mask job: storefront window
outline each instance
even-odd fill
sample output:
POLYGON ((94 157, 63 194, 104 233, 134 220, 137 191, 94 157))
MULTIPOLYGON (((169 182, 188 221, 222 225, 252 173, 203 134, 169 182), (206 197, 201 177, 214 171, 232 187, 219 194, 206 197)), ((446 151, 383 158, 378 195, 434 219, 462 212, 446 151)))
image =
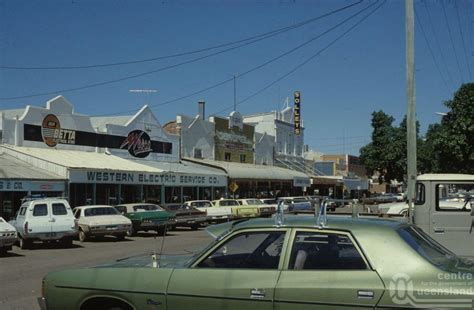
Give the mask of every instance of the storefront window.
POLYGON ((70 185, 70 192, 69 201, 71 205, 71 207, 74 207, 93 204, 93 184, 73 183, 71 184, 70 185))
POLYGON ((226 188, 224 187, 217 187, 213 188, 213 200, 217 200, 221 198, 227 198, 226 188))
POLYGON ((115 205, 119 204, 118 199, 119 195, 118 194, 118 185, 114 184, 97 184, 96 187, 96 204, 101 205, 115 205))
POLYGON ((8 221, 9 220, 13 217, 21 204, 21 199, 27 196, 28 192, 0 192, 0 214, 4 219, 8 221))
POLYGON ((122 185, 121 188, 121 198, 119 203, 132 203, 141 202, 143 201, 142 192, 142 186, 140 185, 122 185))
POLYGON ((144 196, 143 198, 145 202, 155 203, 156 204, 160 204, 161 200, 161 186, 153 185, 144 185, 143 188, 144 192, 144 196))
POLYGON ((197 187, 183 187, 183 202, 191 200, 196 200, 197 198, 197 187))
POLYGON ((180 203, 181 201, 181 187, 166 187, 165 190, 165 203, 180 203))
POLYGON ((199 195, 198 199, 201 200, 212 200, 212 188, 210 187, 203 187, 199 188, 199 195))

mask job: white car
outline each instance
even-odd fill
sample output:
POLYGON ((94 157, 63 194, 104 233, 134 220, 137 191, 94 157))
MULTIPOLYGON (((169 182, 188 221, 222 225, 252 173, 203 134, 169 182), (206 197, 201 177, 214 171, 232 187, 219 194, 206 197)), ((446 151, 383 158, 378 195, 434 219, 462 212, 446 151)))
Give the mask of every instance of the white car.
POLYGON ((78 221, 79 231, 78 235, 79 241, 83 242, 92 237, 96 237, 110 235, 116 236, 119 240, 123 240, 132 227, 132 221, 119 213, 114 207, 105 205, 90 205, 88 206, 82 206, 74 208, 74 216, 78 221))
POLYGON ((39 199, 26 200, 21 206, 16 215, 14 220, 9 223, 14 226, 18 233, 20 248, 25 249, 29 247, 33 241, 60 241, 64 247, 71 247, 73 243, 73 239, 77 234, 77 225, 70 206, 66 199, 55 198, 43 198, 39 199))
POLYGON ((245 199, 237 199, 240 205, 249 206, 255 206, 258 208, 259 212, 259 216, 263 217, 267 217, 270 216, 276 212, 277 206, 278 205, 271 205, 263 203, 261 200, 254 198, 249 198, 245 199))
POLYGON ((15 227, 6 222, 1 216, 0 219, 0 254, 4 254, 8 251, 12 249, 12 245, 17 242, 17 233, 15 227))
POLYGON ((224 222, 228 221, 232 219, 232 207, 215 207, 211 201, 207 200, 194 200, 192 201, 188 201, 184 203, 184 205, 196 208, 201 211, 206 212, 208 221, 213 223, 224 222))

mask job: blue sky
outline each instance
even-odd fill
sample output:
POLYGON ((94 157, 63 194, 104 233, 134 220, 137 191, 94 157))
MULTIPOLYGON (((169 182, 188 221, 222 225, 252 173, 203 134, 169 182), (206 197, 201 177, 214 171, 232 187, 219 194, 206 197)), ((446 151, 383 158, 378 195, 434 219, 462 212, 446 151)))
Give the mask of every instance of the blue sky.
MULTIPOLYGON (((291 25, 357 2, 357 0, 317 1, 282 0, 270 1, 166 1, 84 0, 40 1, 0 0, 0 65, 32 67, 63 66, 80 66, 138 60, 186 52, 242 39, 291 25)), ((370 141, 372 111, 380 109, 395 117, 398 125, 406 111, 405 68, 405 38, 404 1, 388 0, 381 8, 349 33, 295 72, 239 106, 238 110, 245 115, 283 108, 286 97, 291 99, 295 90, 301 91, 306 143, 314 149, 328 153, 358 153, 359 148, 370 141)), ((156 105, 184 96, 240 74, 273 58, 316 36, 369 5, 383 2, 365 1, 341 12, 265 40, 189 64, 124 81, 77 91, 65 92, 61 90, 107 81, 151 71, 212 53, 217 50, 151 62, 101 68, 65 70, 26 70, 0 69, 0 98, 8 98, 50 92, 61 94, 74 104, 76 112, 92 115, 112 114, 140 108, 145 102, 156 105), (156 89, 157 93, 150 96, 129 92, 130 89, 156 89)), ((436 68, 420 27, 420 23, 416 23, 415 43, 417 114, 424 133, 429 124, 439 121, 438 111, 445 111, 443 101, 450 99, 462 82, 472 81, 469 70, 474 73, 472 39, 472 3, 467 0, 452 1, 448 0, 415 1, 415 8, 441 72, 436 68), (443 4, 446 12, 449 29, 444 17, 443 4)), ((260 90, 327 45, 361 18, 365 13, 293 53, 236 80, 237 102, 260 90)), ((175 118, 176 114, 194 115, 197 111, 197 100, 206 100, 207 115, 218 112, 233 104, 233 81, 188 98, 152 108, 159 120, 164 123, 175 118)), ((20 99, 0 100, 0 109, 23 107, 28 104, 41 106, 55 94, 20 99)), ((230 109, 220 115, 228 115, 230 109)))

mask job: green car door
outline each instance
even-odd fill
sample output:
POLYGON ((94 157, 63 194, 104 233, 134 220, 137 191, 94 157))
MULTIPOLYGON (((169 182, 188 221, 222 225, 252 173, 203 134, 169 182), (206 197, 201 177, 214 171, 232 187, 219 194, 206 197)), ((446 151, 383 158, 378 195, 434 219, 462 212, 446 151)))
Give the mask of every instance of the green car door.
POLYGON ((291 249, 288 250, 284 265, 289 267, 282 271, 275 292, 275 310, 306 309, 367 309, 375 306, 382 295, 384 290, 384 285, 376 272, 372 270, 349 233, 319 230, 301 229, 293 232, 291 249))
POLYGON ((195 310, 224 309, 230 310, 253 309, 269 310, 273 309, 274 290, 281 270, 286 241, 289 235, 287 229, 276 229, 239 231, 227 237, 213 247, 193 263, 192 267, 187 269, 176 269, 173 273, 168 287, 167 300, 168 310, 191 309, 195 310))

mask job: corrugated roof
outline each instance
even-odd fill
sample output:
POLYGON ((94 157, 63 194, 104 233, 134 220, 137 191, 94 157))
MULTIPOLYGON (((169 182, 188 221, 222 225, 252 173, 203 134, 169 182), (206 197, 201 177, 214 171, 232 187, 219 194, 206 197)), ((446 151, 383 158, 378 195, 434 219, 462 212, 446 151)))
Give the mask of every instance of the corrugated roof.
POLYGON ((0 154, 0 179, 17 179, 40 180, 64 180, 64 178, 54 174, 41 169, 35 167, 27 163, 17 159, 7 154, 0 154))
POLYGON ((90 119, 91 123, 94 128, 99 128, 100 131, 105 131, 106 129, 106 125, 109 124, 120 125, 124 126, 133 116, 131 115, 127 115, 125 116, 117 116, 97 117, 90 117, 90 119))
POLYGON ((88 169, 107 170, 132 171, 141 172, 150 172, 159 173, 164 172, 159 169, 130 160, 124 159, 117 156, 102 153, 68 150, 63 150, 40 148, 21 147, 11 146, 3 146, 6 150, 10 150, 14 152, 32 157, 64 167, 77 169, 82 168, 88 169))
POLYGON ((224 171, 220 169, 198 164, 188 161, 183 161, 180 163, 160 162, 152 161, 148 161, 138 160, 140 163, 166 171, 172 171, 178 174, 182 173, 183 174, 198 174, 218 176, 219 175, 224 176, 228 176, 224 171))
POLYGON ((211 166, 223 168, 228 174, 230 178, 235 179, 244 179, 267 180, 291 180, 295 177, 310 178, 305 174, 297 171, 281 168, 282 167, 264 165, 246 164, 242 163, 228 162, 205 160, 193 159, 187 159, 196 163, 200 163, 211 166))

